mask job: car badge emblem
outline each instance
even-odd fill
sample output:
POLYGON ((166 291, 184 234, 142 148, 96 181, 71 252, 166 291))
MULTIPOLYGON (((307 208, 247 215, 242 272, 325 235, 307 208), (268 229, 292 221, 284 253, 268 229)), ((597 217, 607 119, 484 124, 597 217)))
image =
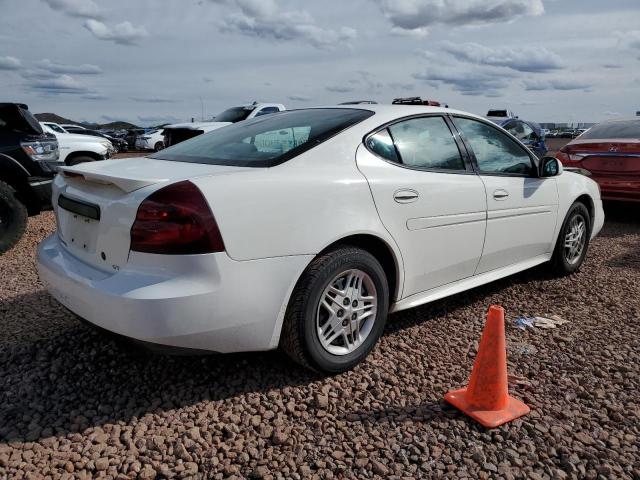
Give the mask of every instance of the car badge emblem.
POLYGON ((609 152, 614 153, 618 152, 618 147, 616 146, 612 146, 609 148, 609 152))

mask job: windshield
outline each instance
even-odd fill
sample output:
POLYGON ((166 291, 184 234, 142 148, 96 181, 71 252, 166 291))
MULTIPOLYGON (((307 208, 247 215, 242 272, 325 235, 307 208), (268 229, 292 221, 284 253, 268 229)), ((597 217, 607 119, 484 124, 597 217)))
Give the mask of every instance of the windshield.
POLYGON ((50 123, 45 124, 51 129, 58 133, 67 133, 63 128, 58 125, 50 123))
POLYGON ((640 120, 631 120, 627 121, 616 121, 599 124, 591 128, 581 135, 579 139, 640 139, 640 120))
POLYGON ((353 109, 335 109, 313 109, 288 111, 277 114, 258 117, 245 122, 227 126, 178 144, 154 154, 150 158, 165 160, 220 165, 258 167, 270 167, 288 160, 317 145, 343 130, 373 115, 372 111, 353 109))
POLYGON ((218 115, 213 119, 217 122, 228 122, 235 123, 246 119, 251 113, 256 108, 252 106, 246 107, 237 107, 229 108, 218 115))

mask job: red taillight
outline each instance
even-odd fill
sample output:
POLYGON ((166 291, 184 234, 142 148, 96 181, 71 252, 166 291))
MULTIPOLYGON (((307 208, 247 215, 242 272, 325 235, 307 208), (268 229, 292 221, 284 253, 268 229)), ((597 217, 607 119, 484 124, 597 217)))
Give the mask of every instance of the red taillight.
POLYGON ((162 254, 196 254, 220 252, 224 251, 224 244, 215 219, 205 199, 199 189, 192 183, 188 181, 183 181, 163 188, 153 193, 141 203, 138 209, 135 221, 131 229, 131 250, 140 252, 162 254))

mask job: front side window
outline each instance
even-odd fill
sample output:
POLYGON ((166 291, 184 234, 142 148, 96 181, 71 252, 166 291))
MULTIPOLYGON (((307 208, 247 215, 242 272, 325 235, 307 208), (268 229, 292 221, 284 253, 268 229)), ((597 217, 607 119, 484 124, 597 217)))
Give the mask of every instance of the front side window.
POLYGON ((286 161, 315 146, 347 128, 373 115, 372 111, 355 109, 324 108, 320 109, 295 110, 285 111, 277 115, 261 116, 220 128, 177 144, 150 156, 154 159, 205 164, 254 167, 270 167, 286 161))
POLYGON ((443 117, 427 117, 415 118, 390 125, 389 131, 400 156, 402 164, 412 167, 430 169, 465 170, 465 166, 454 138, 443 117))
POLYGON ((454 119, 456 126, 470 145, 475 155, 479 170, 484 173, 495 173, 529 175, 533 172, 532 162, 528 153, 518 144, 498 129, 476 120, 458 117, 454 119))

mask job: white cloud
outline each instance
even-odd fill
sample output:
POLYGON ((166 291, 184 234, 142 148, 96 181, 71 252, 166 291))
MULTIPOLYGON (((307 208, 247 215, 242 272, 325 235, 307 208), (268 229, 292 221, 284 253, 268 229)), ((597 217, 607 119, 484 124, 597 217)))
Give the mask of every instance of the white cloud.
POLYGON ((354 88, 341 85, 331 85, 333 86, 329 86, 325 87, 326 90, 330 92, 339 93, 347 93, 352 92, 355 90, 354 88))
POLYGON ((574 80, 570 79, 540 79, 538 80, 524 80, 523 84, 524 84, 526 90, 531 91, 560 90, 560 91, 581 90, 588 90, 591 86, 590 84, 578 79, 574 80))
POLYGON ((53 73, 60 74, 82 74, 91 75, 104 73, 98 65, 89 64, 73 65, 54 62, 48 59, 44 59, 36 64, 38 67, 53 73))
POLYGON ((10 56, 0 56, 0 70, 16 70, 20 69, 22 65, 21 61, 17 58, 10 56))
POLYGON ((102 14, 101 10, 93 0, 43 0, 53 9, 59 11, 73 17, 92 19, 97 19, 102 18, 102 14))
POLYGON ((443 42, 442 46, 443 50, 461 61, 475 64, 509 68, 515 70, 523 72, 546 72, 563 68, 562 59, 556 54, 543 47, 526 45, 519 47, 489 47, 471 42, 465 43, 443 42))
POLYGON ((28 86, 32 89, 43 93, 56 95, 59 94, 86 94, 91 93, 88 88, 69 75, 62 75, 51 78, 34 78, 28 82, 28 86))
POLYGON ((311 97, 303 95, 297 94, 293 94, 288 96, 288 99, 292 101, 307 102, 311 100, 311 97))
POLYGON ((477 69, 472 72, 467 69, 454 66, 439 66, 436 68, 428 68, 423 72, 412 75, 415 79, 423 81, 436 88, 442 85, 448 86, 454 90, 459 92, 463 95, 474 96, 501 96, 503 92, 510 84, 512 76, 505 72, 490 70, 477 69))
POLYGON ((91 32, 95 37, 102 40, 111 41, 121 45, 136 45, 140 39, 149 36, 144 26, 134 26, 128 20, 111 27, 102 22, 92 19, 87 19, 84 24, 85 28, 91 32))
POLYGON ((282 41, 301 41, 320 49, 333 47, 338 44, 348 42, 356 38, 357 34, 356 30, 346 27, 335 29, 328 29, 318 26, 313 17, 306 11, 279 11, 276 2, 272 0, 262 2, 258 0, 211 0, 215 3, 222 4, 236 7, 239 11, 227 16, 220 24, 221 31, 240 33, 244 35, 282 41))
POLYGON ((542 0, 375 0, 396 30, 416 31, 421 35, 427 33, 429 27, 439 24, 455 26, 491 24, 511 21, 521 16, 535 16, 544 14, 544 8, 542 0))

